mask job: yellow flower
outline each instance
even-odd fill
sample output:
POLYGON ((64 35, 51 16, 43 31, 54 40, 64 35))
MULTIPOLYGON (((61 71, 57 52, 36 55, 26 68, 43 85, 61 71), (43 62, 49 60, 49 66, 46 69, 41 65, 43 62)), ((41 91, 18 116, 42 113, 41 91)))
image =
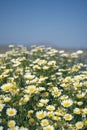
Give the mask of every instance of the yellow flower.
POLYGON ((38 82, 38 78, 37 77, 35 78, 34 79, 30 81, 28 79, 27 82, 29 81, 30 84, 36 84, 38 82))
POLYGON ((33 68, 35 71, 36 69, 40 70, 42 68, 38 65, 34 65, 33 68))
POLYGON ((76 114, 81 114, 81 110, 78 108, 76 108, 72 111, 76 114))
POLYGON ((45 105, 50 101, 47 99, 41 99, 40 102, 45 105))
POLYGON ((8 102, 12 99, 9 97, 5 97, 4 100, 4 102, 8 102))
POLYGON ((52 91, 52 95, 55 97, 57 97, 61 95, 61 91, 59 90, 57 91, 52 91))
POLYGON ((55 66, 56 65, 56 61, 49 61, 48 64, 48 66, 55 66))
MULTIPOLYGON (((41 92, 41 91, 45 90, 45 87, 38 87, 37 90, 37 92, 41 92)), ((44 93, 43 94, 44 96, 44 93)))
POLYGON ((31 80, 35 78, 35 75, 31 75, 30 73, 26 73, 24 76, 26 79, 31 80))
POLYGON ((36 86, 32 85, 31 85, 27 87, 25 91, 27 93, 31 94, 35 92, 36 88, 36 86))
POLYGON ((80 66, 76 65, 75 64, 72 68, 73 73, 74 71, 78 71, 80 68, 80 66))
POLYGON ((66 108, 71 106, 73 103, 74 102, 70 99, 69 99, 62 101, 61 105, 62 104, 65 108, 66 106, 66 108))
POLYGON ((28 97, 24 97, 23 102, 24 103, 28 102, 29 100, 29 98, 28 97))
POLYGON ((82 83, 76 82, 75 84, 74 82, 74 87, 78 88, 82 87, 82 83))
POLYGON ((78 82, 83 79, 80 75, 78 75, 73 77, 75 78, 71 80, 74 82, 78 82))
POLYGON ((87 93, 81 93, 76 95, 78 96, 76 97, 80 98, 84 98, 86 94, 87 93))
POLYGON ((15 122, 14 120, 10 120, 8 123, 8 127, 14 127, 16 123, 15 122))
POLYGON ((46 117, 47 113, 46 115, 46 111, 38 111, 37 113, 36 111, 36 116, 38 119, 42 119, 46 117))
POLYGON ((87 126, 87 120, 85 120, 84 123, 85 126, 87 126))
POLYGON ((84 114, 87 114, 87 108, 84 108, 83 111, 84 114))
POLYGON ((30 98, 30 96, 28 95, 24 95, 23 102, 24 103, 28 102, 30 98))
POLYGON ((54 127, 50 125, 49 125, 45 127, 44 126, 43 130, 54 130, 54 127))
POLYGON ((2 80, 3 76, 1 74, 0 76, 0 80, 2 80))
POLYGON ((66 95, 64 95, 59 98, 62 100, 67 100, 68 98, 68 96, 66 95))
POLYGON ((61 118, 57 116, 53 116, 52 119, 56 121, 62 120, 61 119, 61 118))
POLYGON ((79 106, 83 105, 83 103, 84 102, 80 101, 78 102, 77 103, 78 107, 79 106))
POLYGON ((43 107, 45 105, 42 103, 38 103, 37 106, 39 107, 43 107))
POLYGON ((47 115, 48 117, 52 117, 53 119, 54 115, 54 112, 52 111, 50 112, 48 112, 47 115))
POLYGON ((45 126, 49 125, 49 121, 47 119, 43 119, 41 122, 41 126, 45 126))
POLYGON ((7 108, 6 113, 8 116, 15 116, 17 112, 17 110, 13 108, 7 108))
POLYGON ((75 124, 77 129, 82 129, 83 127, 83 122, 79 121, 75 124))
POLYGON ((47 66, 43 66, 43 70, 48 70, 50 68, 47 66))
POLYGON ((48 77, 40 76, 39 81, 39 83, 43 83, 47 78, 48 80, 48 77))
POLYGON ((64 119, 68 121, 72 120, 73 116, 70 114, 65 114, 64 117, 64 119))
POLYGON ((55 110, 55 107, 53 105, 49 105, 45 108, 50 111, 51 111, 55 110))
POLYGON ((63 81, 63 82, 67 83, 65 82, 70 82, 71 81, 71 77, 66 77, 63 81))
POLYGON ((46 65, 47 61, 45 60, 41 60, 37 63, 40 65, 46 65))
POLYGON ((1 87, 2 90, 6 92, 7 92, 11 91, 12 85, 11 83, 6 83, 8 84, 3 84, 1 87))

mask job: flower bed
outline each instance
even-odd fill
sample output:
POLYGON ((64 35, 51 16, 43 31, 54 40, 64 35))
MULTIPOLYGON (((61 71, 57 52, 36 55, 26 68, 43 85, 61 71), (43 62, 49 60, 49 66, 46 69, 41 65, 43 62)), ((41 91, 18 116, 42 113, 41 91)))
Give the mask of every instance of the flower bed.
POLYGON ((67 53, 63 50, 58 50, 51 48, 50 47, 46 48, 43 46, 37 46, 39 47, 34 46, 29 50, 28 50, 24 47, 21 46, 17 47, 13 47, 11 46, 12 49, 4 54, 0 54, 0 130, 80 130, 87 130, 87 65, 83 63, 80 62, 82 62, 81 55, 83 55, 84 51, 79 50, 75 52, 67 52, 67 53))

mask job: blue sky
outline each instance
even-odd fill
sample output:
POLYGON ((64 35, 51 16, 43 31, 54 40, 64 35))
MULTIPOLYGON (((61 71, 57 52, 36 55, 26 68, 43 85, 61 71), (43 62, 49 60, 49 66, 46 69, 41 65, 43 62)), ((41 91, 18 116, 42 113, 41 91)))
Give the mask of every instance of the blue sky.
POLYGON ((36 44, 36 45, 40 44, 44 44, 50 46, 64 47, 75 48, 87 48, 87 0, 0 0, 0 45, 3 44, 7 44, 11 43, 18 44, 28 44, 28 45, 32 44, 36 44))

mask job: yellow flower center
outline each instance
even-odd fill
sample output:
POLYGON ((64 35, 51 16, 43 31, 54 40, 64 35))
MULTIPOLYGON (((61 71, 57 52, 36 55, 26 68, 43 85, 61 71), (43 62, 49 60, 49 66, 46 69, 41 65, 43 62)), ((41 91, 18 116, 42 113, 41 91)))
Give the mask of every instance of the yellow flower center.
POLYGON ((14 127, 15 126, 15 122, 14 121, 10 121, 8 124, 9 127, 14 127))
POLYGON ((70 102, 65 102, 64 105, 65 106, 67 107, 70 106, 70 102))
POLYGON ((13 115, 14 113, 13 109, 12 111, 11 109, 9 112, 10 115, 13 115))
POLYGON ((8 102, 12 99, 8 97, 7 97, 3 100, 6 102, 8 102))
POLYGON ((46 130, 53 130, 50 128, 46 128, 46 130))
POLYGON ((4 89, 5 91, 9 91, 11 88, 11 86, 5 86, 4 89))
POLYGON ((65 120, 71 120, 72 118, 72 116, 68 114, 65 115, 65 120))
POLYGON ((40 118, 44 118, 44 114, 42 113, 40 113, 39 116, 40 118))
POLYGON ((46 120, 42 120, 41 124, 42 126, 46 126, 50 123, 46 120))
POLYGON ((82 128, 82 126, 84 125, 80 124, 79 123, 78 128, 82 128))
POLYGON ((35 91, 35 88, 31 88, 29 89, 31 94, 32 93, 35 91))

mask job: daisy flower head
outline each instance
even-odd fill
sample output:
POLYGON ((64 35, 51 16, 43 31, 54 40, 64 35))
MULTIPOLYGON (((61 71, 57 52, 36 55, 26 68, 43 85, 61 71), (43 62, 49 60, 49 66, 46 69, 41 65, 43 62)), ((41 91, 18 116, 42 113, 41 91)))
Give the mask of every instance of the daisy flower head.
POLYGON ((9 122, 8 120, 8 127, 14 127, 16 123, 14 120, 10 120, 9 122))
POLYGON ((54 130, 54 127, 51 125, 49 125, 45 127, 44 126, 43 130, 54 130))
POLYGON ((73 102, 71 99, 68 99, 63 101, 62 102, 61 104, 65 107, 67 108, 71 106, 72 106, 73 102))
POLYGON ((52 105, 49 105, 45 108, 50 111, 54 111, 55 109, 56 108, 52 105))
POLYGON ((49 125, 49 121, 47 119, 43 119, 42 121, 41 119, 41 126, 45 126, 49 125))
POLYGON ((26 79, 31 80, 35 78, 35 75, 31 75, 30 73, 26 73, 24 76, 26 79))
POLYGON ((78 107, 79 106, 83 105, 83 103, 84 102, 80 101, 78 102, 77 103, 78 107))
POLYGON ((31 94, 35 92, 36 88, 36 86, 32 85, 31 85, 27 87, 25 91, 27 93, 31 94))
POLYGON ((43 66, 43 70, 48 70, 50 68, 47 66, 43 66))
POLYGON ((54 112, 53 111, 49 111, 47 114, 47 116, 53 118, 54 116, 54 112))
POLYGON ((68 121, 72 120, 73 116, 70 114, 65 114, 64 117, 65 120, 68 121))
POLYGON ((59 97, 61 94, 61 90, 57 89, 55 88, 57 87, 53 87, 52 95, 55 97, 59 97))
POLYGON ((46 111, 37 111, 36 113, 36 117, 39 119, 41 119, 45 118, 47 114, 46 111))
POLYGON ((87 108, 84 108, 83 111, 84 114, 87 114, 87 108))
POLYGON ((73 113, 77 114, 81 114, 81 110, 79 108, 75 108, 73 111, 73 113))
POLYGON ((49 101, 49 99, 41 99, 40 102, 44 104, 44 105, 48 103, 49 101))
POLYGON ((11 83, 6 83, 8 84, 3 84, 1 87, 1 88, 4 92, 8 92, 11 91, 12 85, 11 83))
POLYGON ((37 63, 40 65, 46 65, 47 61, 45 60, 41 60, 37 63))
POLYGON ((74 87, 77 88, 81 88, 83 84, 81 83, 83 82, 77 82, 73 83, 74 87))
POLYGON ((11 127, 6 130, 20 130, 18 126, 13 126, 15 127, 11 127))
POLYGON ((49 61, 48 64, 48 66, 55 66, 56 65, 56 61, 49 61))
POLYGON ((11 117, 16 115, 17 111, 15 108, 7 108, 6 113, 7 115, 11 117))
POLYGON ((39 107, 43 107, 45 105, 42 103, 38 103, 37 106, 39 107))
POLYGON ((83 127, 83 122, 81 121, 79 121, 75 124, 77 129, 82 129, 83 127))
POLYGON ((8 102, 12 99, 9 97, 5 97, 4 100, 4 102, 8 102))
POLYGON ((86 94, 87 93, 79 93, 81 94, 77 94, 77 98, 80 98, 78 99, 83 98, 84 98, 86 94))

